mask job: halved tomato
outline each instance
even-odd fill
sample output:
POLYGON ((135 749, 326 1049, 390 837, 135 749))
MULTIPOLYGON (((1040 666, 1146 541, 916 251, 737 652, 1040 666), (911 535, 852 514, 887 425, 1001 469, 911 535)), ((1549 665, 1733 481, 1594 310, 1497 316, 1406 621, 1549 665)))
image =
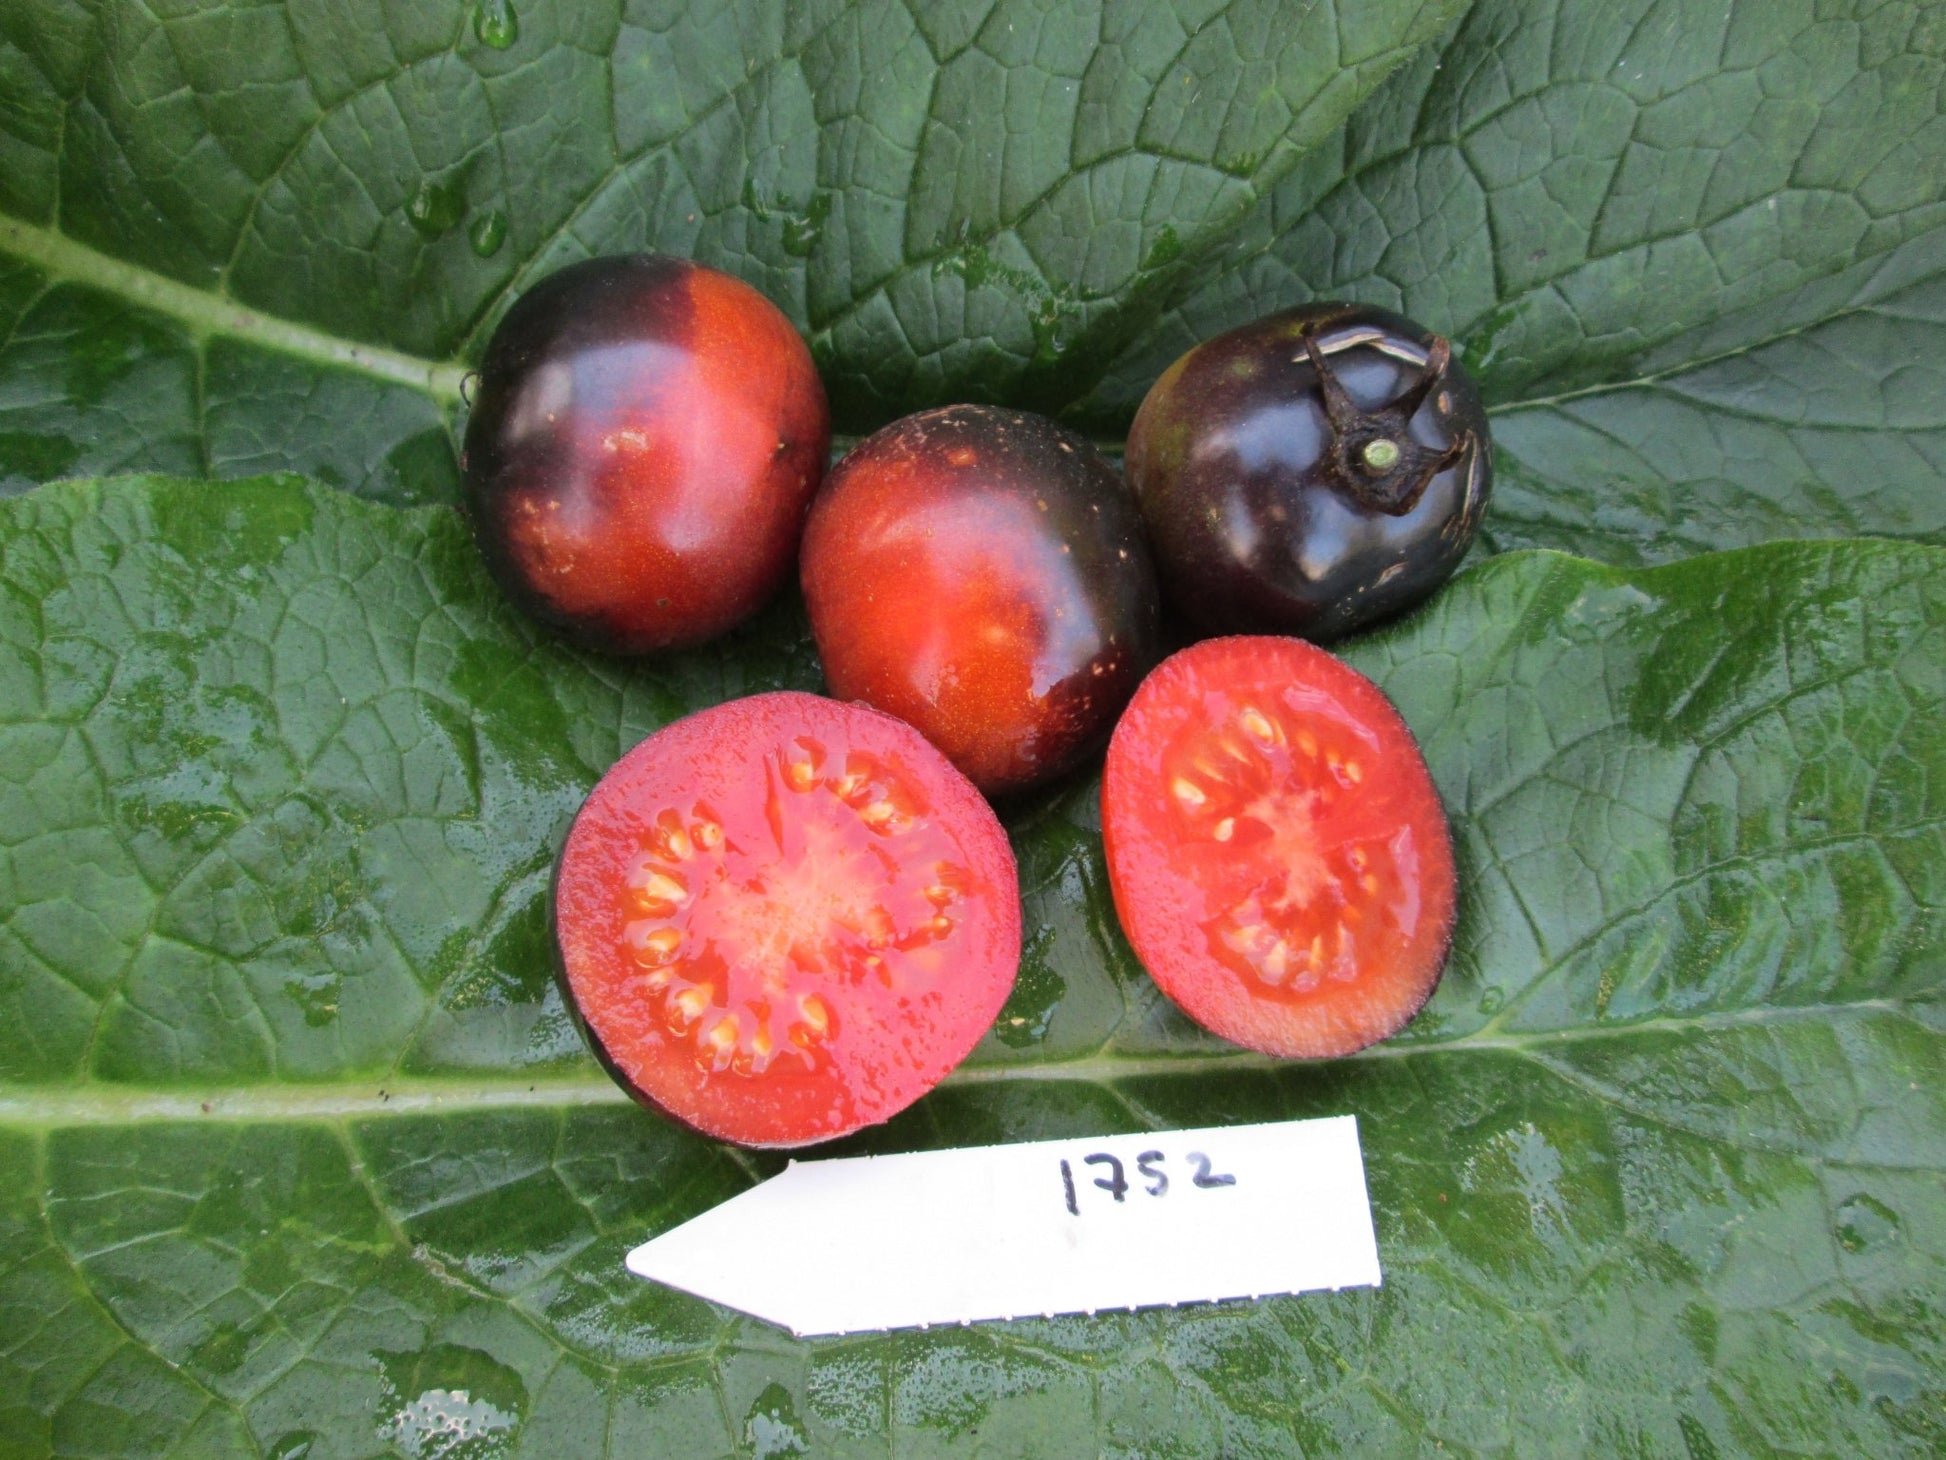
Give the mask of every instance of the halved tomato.
POLYGON ((1455 874, 1449 831, 1436 789, 1410 732, 1379 688, 1342 661, 1304 641, 1269 636, 1205 640, 1168 659, 1142 683, 1113 734, 1104 773, 1102 817, 1108 867, 1118 915, 1138 957, 1165 993, 1205 1028, 1240 1045, 1278 1056, 1316 1058, 1348 1054, 1397 1032, 1428 999, 1447 961, 1455 914, 1455 874))
POLYGON ((597 784, 570 830, 556 877, 555 930, 565 986, 598 1055, 631 1094, 707 1135, 752 1146, 792 1146, 832 1138, 887 1119, 928 1091, 965 1056, 996 1017, 1013 984, 1021 948, 1017 870, 1003 829, 975 788, 909 725, 873 710, 800 693, 772 693, 729 702, 679 720, 636 746, 597 784))

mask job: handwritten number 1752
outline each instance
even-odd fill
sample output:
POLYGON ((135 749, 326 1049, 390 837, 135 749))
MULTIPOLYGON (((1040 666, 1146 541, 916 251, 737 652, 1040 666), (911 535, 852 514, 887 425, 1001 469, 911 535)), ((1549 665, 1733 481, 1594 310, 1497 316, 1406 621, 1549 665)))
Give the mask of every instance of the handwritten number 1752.
MULTIPOLYGON (((1105 1167, 1105 1174, 1094 1177, 1092 1185, 1109 1193, 1116 1203, 1124 1202, 1131 1188, 1121 1159, 1110 1153, 1094 1153, 1083 1158, 1083 1167, 1105 1167)), ((1170 1181, 1162 1166, 1166 1158, 1161 1151, 1149 1150, 1136 1156, 1136 1170, 1144 1184, 1142 1189, 1151 1197, 1163 1197, 1170 1191, 1170 1181)), ((1211 1159, 1201 1152, 1189 1152, 1186 1159, 1195 1168, 1190 1179, 1194 1187, 1203 1189, 1236 1185, 1234 1174, 1213 1173, 1211 1159)), ((1080 1215, 1075 1174, 1068 1160, 1064 1158, 1059 1162, 1066 1207, 1071 1215, 1080 1215)))

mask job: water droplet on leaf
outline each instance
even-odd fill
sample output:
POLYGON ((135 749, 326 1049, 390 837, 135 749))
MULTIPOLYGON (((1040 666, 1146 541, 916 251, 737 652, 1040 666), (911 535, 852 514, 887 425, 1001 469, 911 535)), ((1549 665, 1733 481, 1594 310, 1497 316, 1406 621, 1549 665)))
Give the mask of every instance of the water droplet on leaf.
POLYGON ((1897 1213, 1883 1203, 1864 1193, 1857 1193, 1840 1203, 1836 1209, 1836 1233, 1840 1244, 1846 1252, 1857 1254, 1897 1236, 1901 1223, 1897 1213))
POLYGON ((463 178, 456 176, 443 183, 435 183, 430 180, 423 181, 406 207, 407 216, 415 230, 428 239, 436 238, 453 229, 465 212, 463 178))
POLYGON ((300 1008, 305 1024, 313 1029, 330 1026, 338 1018, 342 984, 341 975, 334 971, 323 970, 295 974, 284 981, 283 991, 300 1008))
POLYGON ((787 217, 783 226, 781 240, 784 251, 794 257, 808 257, 821 239, 824 225, 831 211, 832 195, 826 191, 814 194, 804 213, 787 217))
POLYGON ((807 1454, 809 1447, 789 1393, 781 1384, 772 1383, 757 1396, 746 1416, 744 1431, 745 1442, 759 1460, 773 1460, 779 1456, 807 1454))
POLYGON ((497 50, 507 50, 518 40, 519 27, 517 14, 508 0, 480 0, 475 19, 475 34, 484 45, 497 50))
POLYGON ((1182 255, 1183 247, 1180 239, 1173 227, 1163 226, 1156 235, 1140 267, 1146 269, 1156 269, 1174 261, 1182 255))
POLYGON ((492 257, 503 246, 508 230, 508 221, 504 212, 496 209, 487 212, 476 218, 469 229, 469 241, 475 254, 483 258, 492 257))
POLYGON ((505 1453, 524 1417, 528 1396, 519 1374, 479 1349, 438 1343, 416 1353, 376 1352, 385 1381, 380 1437, 412 1460, 480 1460, 505 1453))
MULTIPOLYGON (((1055 971, 1058 930, 1045 926, 1026 941, 1016 983, 995 1027, 995 1036, 1009 1048, 1030 1048, 1046 1040, 1053 1016, 1067 995, 1067 984, 1055 971)), ((1066 895, 1080 896, 1077 883, 1064 876, 1062 889, 1066 895)))

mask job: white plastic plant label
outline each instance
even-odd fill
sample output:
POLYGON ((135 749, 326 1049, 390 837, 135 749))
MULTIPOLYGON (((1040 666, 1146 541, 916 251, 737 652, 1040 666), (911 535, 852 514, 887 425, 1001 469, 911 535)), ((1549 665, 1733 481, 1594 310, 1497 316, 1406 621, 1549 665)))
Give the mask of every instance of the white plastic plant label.
POLYGON ((626 1264, 635 1273, 785 1326, 804 1336, 1229 1299, 1380 1284, 1381 1276, 1355 1117, 1324 1119, 793 1163, 785 1172, 631 1251, 626 1264))

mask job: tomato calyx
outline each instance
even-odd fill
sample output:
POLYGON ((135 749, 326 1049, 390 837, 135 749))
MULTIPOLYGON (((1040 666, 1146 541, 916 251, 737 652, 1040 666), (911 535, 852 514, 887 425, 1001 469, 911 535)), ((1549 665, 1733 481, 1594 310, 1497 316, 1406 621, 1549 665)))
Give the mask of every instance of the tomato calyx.
POLYGON ((1365 410, 1357 404, 1333 370, 1313 331, 1306 331, 1301 341, 1314 371, 1333 433, 1327 459, 1338 483, 1347 495, 1368 509, 1396 517, 1410 513, 1438 474, 1459 462, 1474 445, 1471 431, 1460 431, 1446 447, 1427 446, 1412 435, 1411 423, 1432 393, 1445 380, 1451 360, 1450 343, 1443 337, 1433 336, 1427 349, 1421 378, 1383 406, 1365 410))

